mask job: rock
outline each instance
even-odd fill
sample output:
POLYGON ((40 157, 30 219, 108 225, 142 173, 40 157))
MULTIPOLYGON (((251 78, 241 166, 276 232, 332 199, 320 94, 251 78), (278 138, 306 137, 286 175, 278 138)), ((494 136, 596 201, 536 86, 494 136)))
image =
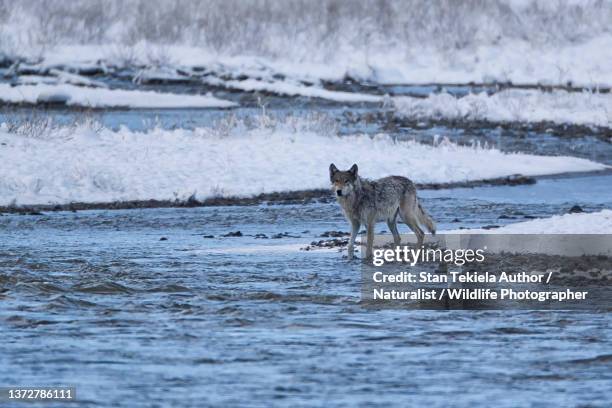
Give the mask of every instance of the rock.
POLYGON ((487 230, 499 228, 501 227, 498 225, 486 225, 481 228, 487 230))
POLYGON ((570 208, 569 213, 582 213, 585 211, 578 205, 574 205, 574 206, 570 208))
POLYGON ((268 239, 268 236, 267 235, 262 233, 259 233, 254 236, 255 239, 268 239))
POLYGON ((536 180, 532 177, 525 176, 518 174, 506 177, 506 184, 509 185, 523 185, 527 184, 527 185, 536 183, 536 180))
POLYGON ((306 251, 313 250, 319 248, 342 248, 348 245, 349 238, 342 239, 336 238, 331 239, 327 240, 312 241, 310 245, 300 249, 306 251))
POLYGON ((204 240, 205 239, 209 239, 214 238, 214 235, 203 235, 204 240))
POLYGON ((162 237, 158 240, 161 241, 166 241, 169 239, 166 237, 162 237))
POLYGON ((455 218, 450 222, 454 223, 458 223, 462 221, 461 220, 457 218, 455 218))
POLYGON ((42 92, 38 95, 36 103, 38 104, 61 105, 66 105, 71 98, 70 94, 58 91, 56 92, 42 92))
POLYGON ((271 238, 273 239, 290 238, 299 238, 299 236, 290 235, 288 232, 282 232, 284 233, 279 233, 272 236, 271 238))
POLYGON ((346 236, 350 236, 350 233, 348 232, 339 231, 335 231, 331 230, 333 231, 327 231, 320 235, 320 237, 329 238, 337 238, 346 236))
POLYGON ((220 236, 225 237, 242 237, 243 235, 241 231, 233 231, 235 232, 230 232, 226 234, 220 236))

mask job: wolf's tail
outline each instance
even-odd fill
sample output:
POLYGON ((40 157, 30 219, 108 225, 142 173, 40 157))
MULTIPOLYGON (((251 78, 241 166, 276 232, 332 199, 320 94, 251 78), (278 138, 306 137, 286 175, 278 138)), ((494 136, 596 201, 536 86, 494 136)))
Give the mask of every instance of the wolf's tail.
POLYGON ((436 225, 432 218, 430 217, 422 207, 420 203, 417 198, 417 218, 420 224, 426 227, 429 232, 434 235, 435 235, 436 231, 436 225))

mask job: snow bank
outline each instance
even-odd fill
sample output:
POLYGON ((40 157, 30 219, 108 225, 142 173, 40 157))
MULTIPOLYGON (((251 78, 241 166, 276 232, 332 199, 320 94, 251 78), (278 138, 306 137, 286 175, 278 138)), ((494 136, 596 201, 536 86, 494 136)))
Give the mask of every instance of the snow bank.
POLYGON ((286 81, 264 81, 253 79, 247 79, 238 81, 234 80, 225 81, 217 79, 208 78, 203 80, 210 85, 222 86, 227 88, 250 92, 257 91, 261 91, 273 93, 278 95, 301 96, 318 98, 340 102, 382 102, 385 97, 382 96, 359 93, 327 90, 317 86, 307 86, 286 81))
POLYGON ((405 175, 417 182, 452 182, 505 176, 515 174, 536 175, 605 169, 604 165, 583 159, 568 157, 549 157, 520 154, 506 154, 497 150, 457 146, 447 141, 435 146, 420 144, 412 141, 396 142, 386 134, 371 138, 365 135, 343 136, 326 135, 292 123, 278 123, 253 129, 242 126, 168 130, 156 129, 143 133, 122 129, 116 132, 105 129, 94 131, 89 127, 58 128, 38 136, 27 136, 8 132, 6 124, 0 131, 0 204, 37 204, 158 199, 186 199, 194 193, 199 200, 215 196, 248 196, 263 193, 328 187, 328 166, 332 161, 340 168, 347 168, 354 162, 359 163, 362 175, 372 178, 393 174, 405 175))
POLYGON ((74 106, 97 108, 114 108, 118 107, 135 108, 226 108, 238 105, 233 102, 219 99, 211 95, 187 95, 142 91, 80 87, 68 84, 55 85, 45 84, 11 86, 7 84, 0 83, 0 101, 11 103, 26 103, 30 104, 43 103, 59 103, 74 106))
POLYGON ((467 233, 490 234, 612 234, 612 210, 607 209, 594 213, 580 213, 559 215, 548 218, 532 220, 508 225, 500 228, 488 230, 479 229, 457 230, 449 232, 445 231, 442 233, 452 233, 463 234, 467 233))
POLYGON ((264 1, 225 0, 220 2, 149 0, 145 2, 103 1, 46 2, 44 10, 36 1, 6 2, 0 21, 0 61, 5 54, 12 61, 23 59, 62 69, 69 66, 94 72, 104 71, 106 64, 122 67, 201 66, 221 65, 252 78, 248 73, 265 66, 288 78, 339 81, 346 77, 381 84, 395 84, 511 82, 517 84, 531 84, 589 86, 612 86, 612 2, 608 0, 563 1, 535 0, 447 1, 440 2, 391 0, 379 1, 338 1, 327 7, 315 1, 292 0, 264 1), (90 66, 100 60, 100 66, 90 66))
POLYGON ((473 48, 443 52, 439 50, 428 48, 411 53, 409 59, 402 62, 400 55, 381 55, 374 59, 374 64, 367 70, 355 64, 353 71, 356 78, 361 77, 382 84, 395 84, 410 83, 417 84, 440 83, 462 84, 473 83, 510 83, 524 85, 571 85, 581 87, 612 87, 612 34, 606 34, 581 43, 559 46, 551 45, 539 47, 521 40, 502 41, 496 45, 484 45, 473 48))
POLYGON ((91 87, 108 88, 108 85, 102 82, 93 80, 85 77, 84 76, 71 73, 56 69, 52 69, 48 72, 57 78, 59 84, 66 83, 80 86, 91 87))
POLYGON ((20 75, 14 78, 11 82, 12 85, 34 85, 45 84, 49 85, 68 84, 87 87, 108 88, 107 84, 103 82, 90 79, 84 76, 59 70, 54 68, 41 72, 49 74, 49 76, 41 75, 20 75))
POLYGON ((490 95, 486 93, 472 94, 462 97, 456 97, 446 93, 431 95, 424 99, 411 97, 397 97, 392 99, 397 115, 410 119, 485 120, 495 122, 541 122, 548 121, 563 124, 593 125, 605 127, 612 127, 612 93, 605 94, 584 92, 580 93, 563 91, 545 92, 534 90, 508 90, 490 95))
MULTIPOLYGON (((424 46, 409 51, 374 49, 369 50, 339 49, 332 55, 322 60, 303 58, 295 59, 281 51, 276 58, 244 55, 222 55, 203 48, 179 45, 158 46, 144 42, 134 45, 129 51, 131 65, 158 65, 150 56, 161 52, 165 53, 165 69, 169 80, 182 78, 172 72, 177 68, 184 72, 190 72, 191 68, 198 67, 224 74, 233 78, 245 76, 251 79, 259 79, 276 75, 297 81, 308 81, 314 83, 325 81, 339 82, 348 77, 364 82, 384 85, 401 84, 458 84, 481 83, 510 83, 522 85, 563 86, 570 84, 577 87, 606 88, 612 87, 612 34, 606 34, 582 43, 558 47, 552 46, 535 47, 530 43, 518 40, 504 41, 496 45, 485 45, 457 50, 445 50, 424 46)), ((56 46, 44 52, 41 63, 34 66, 43 71, 58 67, 79 71, 82 67, 89 70, 91 64, 99 61, 99 69, 105 70, 109 67, 123 67, 127 64, 116 52, 117 46, 110 44, 103 46, 73 45, 56 46)), ((310 54, 315 55, 317 50, 313 49, 310 54)))
POLYGON ((0 24, 0 59, 3 54, 15 60, 20 58, 60 65, 79 61, 82 68, 95 61, 126 66, 198 65, 207 67, 217 63, 246 73, 263 65, 272 67, 275 72, 296 79, 307 77, 338 81, 347 75, 355 79, 378 83, 427 83, 512 82, 516 84, 546 84, 586 86, 612 85, 612 2, 608 0, 563 1, 533 0, 447 1, 441 2, 396 0, 335 2, 331 7, 322 7, 320 3, 291 0, 252 2, 240 0, 227 0, 219 2, 149 0, 145 2, 95 1, 50 2, 43 10, 37 2, 6 2, 0 24))

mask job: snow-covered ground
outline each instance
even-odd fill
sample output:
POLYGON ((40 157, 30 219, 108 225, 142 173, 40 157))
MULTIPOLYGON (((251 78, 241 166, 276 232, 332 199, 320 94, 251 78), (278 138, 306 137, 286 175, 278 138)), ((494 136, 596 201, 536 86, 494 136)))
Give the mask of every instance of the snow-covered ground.
POLYGON ((64 84, 71 84, 80 86, 108 88, 107 84, 103 82, 94 80, 83 76, 53 68, 52 68, 45 72, 49 75, 21 75, 15 78, 12 85, 30 85, 47 84, 51 85, 64 84))
MULTIPOLYGON (((179 45, 163 47, 148 43, 139 43, 130 49, 130 64, 136 66, 160 64, 149 60, 151 55, 163 52, 165 56, 161 66, 163 70, 173 72, 177 69, 187 73, 194 67, 203 67, 235 78, 243 76, 253 79, 269 78, 275 75, 298 81, 317 83, 324 80, 337 82, 349 77, 359 81, 380 84, 427 84, 510 83, 523 85, 564 86, 568 85, 593 88, 601 87, 606 88, 612 87, 612 34, 607 34, 582 44, 570 45, 560 48, 535 48, 530 44, 516 40, 494 45, 451 51, 425 47, 409 52, 379 52, 372 50, 366 53, 342 48, 327 61, 286 59, 244 55, 230 56, 216 53, 202 48, 179 45)), ((37 63, 28 65, 29 68, 44 70, 55 68, 78 70, 84 68, 125 67, 127 62, 117 56, 115 43, 102 46, 76 45, 62 45, 46 50, 37 63)))
POLYGON ((68 84, 44 84, 12 86, 0 83, 0 102, 37 104, 38 103, 59 103, 71 106, 97 108, 115 108, 119 107, 134 108, 225 108, 237 106, 234 102, 219 99, 211 95, 184 95, 147 91, 127 90, 85 87, 68 84))
POLYGON ((599 212, 591 213, 579 213, 559 215, 548 218, 538 219, 522 222, 510 224, 500 228, 492 229, 476 229, 445 231, 441 231, 441 233, 449 233, 464 234, 468 233, 485 234, 612 234, 612 210, 607 209, 599 212))
POLYGON ((347 168, 354 162, 358 163, 363 176, 373 178, 394 174, 406 175, 416 182, 449 182, 501 177, 515 174, 540 175, 605 169, 604 165, 580 158, 541 156, 503 153, 498 150, 478 147, 461 147, 445 140, 434 146, 409 141, 397 142, 385 134, 372 137, 366 135, 340 136, 318 132, 294 122, 280 122, 250 129, 239 123, 208 128, 167 130, 157 129, 142 133, 122 129, 116 132, 89 126, 57 128, 35 134, 10 133, 6 124, 0 130, 0 204, 37 204, 158 199, 166 200, 185 199, 194 194, 198 200, 216 196, 247 196, 264 193, 328 187, 328 166, 332 161, 340 168, 347 168))
POLYGON ((397 115, 409 119, 485 120, 493 122, 552 122, 563 124, 594 125, 604 127, 612 127, 612 94, 606 94, 586 92, 579 93, 562 91, 544 92, 536 90, 519 90, 515 89, 500 92, 490 95, 483 93, 458 97, 445 93, 430 95, 426 98, 402 97, 393 98, 393 104, 397 115))
MULTIPOLYGON (((456 55, 451 56, 440 54, 439 50, 424 48, 406 60, 405 54, 395 53, 368 54, 367 58, 345 50, 338 50, 338 60, 297 62, 280 58, 220 55, 200 48, 176 45, 162 47, 166 56, 162 65, 134 71, 133 81, 139 83, 153 80, 166 81, 189 81, 249 92, 260 91, 281 95, 315 97, 342 102, 381 102, 384 96, 326 90, 323 81, 340 82, 348 77, 366 83, 383 84, 436 84, 509 83, 527 85, 585 86, 595 91, 586 93, 558 91, 547 93, 534 90, 510 90, 492 96, 472 95, 457 101, 448 94, 433 95, 424 100, 407 97, 395 98, 396 106, 407 113, 428 117, 435 115, 447 118, 470 117, 509 121, 516 120, 564 122, 608 126, 611 116, 612 95, 596 93, 599 87, 612 88, 612 39, 611 35, 592 40, 589 44, 550 50, 550 56, 547 49, 529 50, 525 44, 515 43, 455 51, 456 55)), ((104 84, 70 73, 96 70, 109 74, 126 67, 147 66, 149 56, 158 52, 159 46, 142 43, 134 46, 132 60, 128 64, 115 54, 114 46, 64 45, 47 50, 35 63, 21 63, 6 72, 16 75, 13 81, 18 84, 45 83, 49 84, 66 83, 87 86, 104 86, 104 84)))
MULTIPOLYGON (((90 86, 82 77, 70 77, 73 73, 115 75, 138 83, 153 80, 201 83, 239 90, 323 98, 341 102, 379 102, 382 96, 326 90, 324 84, 347 81, 382 85, 405 84, 505 84, 599 89, 612 87, 612 0, 559 1, 535 0, 507 0, 438 2, 412 1, 408 7, 402 0, 336 2, 324 8, 315 2, 293 0, 250 2, 227 0, 219 3, 185 0, 177 3, 161 0, 134 3, 115 0, 52 2, 42 9, 33 2, 8 2, 0 11, 0 75, 22 85, 36 80, 49 84, 49 75, 60 82, 90 86)), ((573 103, 580 113, 579 123, 609 122, 609 113, 584 114, 590 108, 581 108, 584 98, 578 97, 573 103)), ((520 103, 544 103, 544 110, 555 111, 555 99, 572 99, 555 93, 551 98, 541 96, 518 98, 520 103)), ((609 101, 594 102, 596 113, 609 106, 609 101)), ((560 116, 564 113, 547 112, 544 116, 560 116)))
POLYGON ((385 98, 382 96, 353 92, 334 91, 325 89, 319 86, 306 86, 299 83, 280 80, 263 81, 257 79, 233 80, 225 81, 218 79, 212 79, 208 78, 203 81, 211 85, 226 87, 226 88, 248 92, 261 91, 268 92, 279 95, 294 96, 302 96, 349 103, 354 102, 382 102, 385 98))
POLYGON ((204 67, 256 78, 253 74, 263 69, 296 80, 318 80, 340 81, 347 76, 358 80, 382 84, 469 83, 507 82, 535 85, 612 86, 612 34, 609 29, 612 4, 609 0, 576 2, 523 1, 502 0, 471 6, 469 2, 414 2, 408 8, 402 1, 388 1, 375 7, 380 14, 372 13, 373 5, 363 1, 335 5, 345 11, 297 2, 253 3, 238 2, 225 8, 199 2, 185 2, 172 8, 173 2, 151 1, 138 5, 143 9, 124 11, 114 9, 132 6, 123 2, 108 2, 109 6, 98 10, 93 3, 74 2, 74 11, 67 5, 49 5, 49 9, 58 8, 54 14, 16 5, 6 8, 11 18, 0 19, 0 58, 25 59, 43 67, 73 66, 88 67, 95 66, 204 67), (92 24, 88 20, 105 19, 88 31, 79 27, 92 24), (208 24, 201 24, 207 19, 215 19, 218 13, 225 14, 208 24), (165 31, 155 32, 164 24, 169 26, 165 31))
POLYGON ((408 6, 401 0, 339 2, 323 7, 315 2, 292 0, 259 2, 225 1, 221 4, 189 0, 178 2, 155 0, 134 3, 112 0, 76 1, 51 3, 41 9, 36 2, 7 2, 0 10, 0 61, 21 61, 32 68, 86 71, 145 67, 163 71, 168 78, 197 67, 202 72, 218 72, 222 78, 262 80, 274 76, 300 82, 341 81, 346 78, 378 84, 457 84, 498 82, 528 85, 567 85, 592 88, 612 86, 612 33, 609 28, 612 17, 612 0, 562 1, 534 0, 507 0, 439 2, 414 1, 408 6))
MULTIPOLYGON (((214 66, 223 71, 247 75, 264 70, 298 80, 313 81, 342 81, 346 76, 364 82, 383 84, 422 84, 510 83, 524 85, 571 85, 581 87, 612 87, 612 34, 607 34, 582 44, 570 45, 560 48, 537 48, 524 41, 506 41, 494 46, 482 46, 462 50, 444 51, 427 46, 407 52, 380 52, 374 49, 361 52, 342 48, 328 60, 324 62, 306 60, 297 62, 291 59, 217 55, 189 47, 172 47, 164 49, 170 62, 185 66, 214 66)), ((67 49, 58 49, 56 56, 48 55, 57 63, 68 60, 60 56, 72 53, 67 49)), ((146 62, 147 47, 156 47, 142 44, 143 50, 136 53, 146 62)), ((104 58, 99 49, 94 55, 104 58)))

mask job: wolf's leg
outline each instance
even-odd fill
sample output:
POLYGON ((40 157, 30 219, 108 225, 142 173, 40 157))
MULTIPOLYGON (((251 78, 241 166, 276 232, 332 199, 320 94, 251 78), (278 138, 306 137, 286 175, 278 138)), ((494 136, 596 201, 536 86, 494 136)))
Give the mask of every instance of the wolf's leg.
POLYGON ((360 226, 360 222, 358 221, 352 221, 351 224, 351 233, 348 246, 348 259, 352 261, 354 254, 354 245, 356 237, 359 231, 360 226))
POLYGON ((373 220, 368 222, 367 227, 367 245, 366 250, 365 259, 371 259, 373 254, 374 228, 375 230, 375 220, 374 222, 373 220))
POLYGON ((387 224, 390 230, 393 235, 394 241, 395 246, 399 246, 401 242, 401 240, 397 227, 397 221, 398 213, 396 212, 394 216, 391 218, 387 219, 387 224))
POLYGON ((417 246, 420 247, 423 243, 424 239, 424 235, 425 235, 423 231, 419 226, 415 218, 406 218, 408 219, 404 219, 404 221, 415 234, 417 238, 417 246))
POLYGON ((417 238, 417 246, 421 246, 423 244, 424 236, 425 235, 423 231, 420 227, 417 218, 415 205, 413 205, 417 203, 410 203, 409 200, 403 200, 400 204, 400 208, 399 212, 402 219, 415 234, 417 238))

